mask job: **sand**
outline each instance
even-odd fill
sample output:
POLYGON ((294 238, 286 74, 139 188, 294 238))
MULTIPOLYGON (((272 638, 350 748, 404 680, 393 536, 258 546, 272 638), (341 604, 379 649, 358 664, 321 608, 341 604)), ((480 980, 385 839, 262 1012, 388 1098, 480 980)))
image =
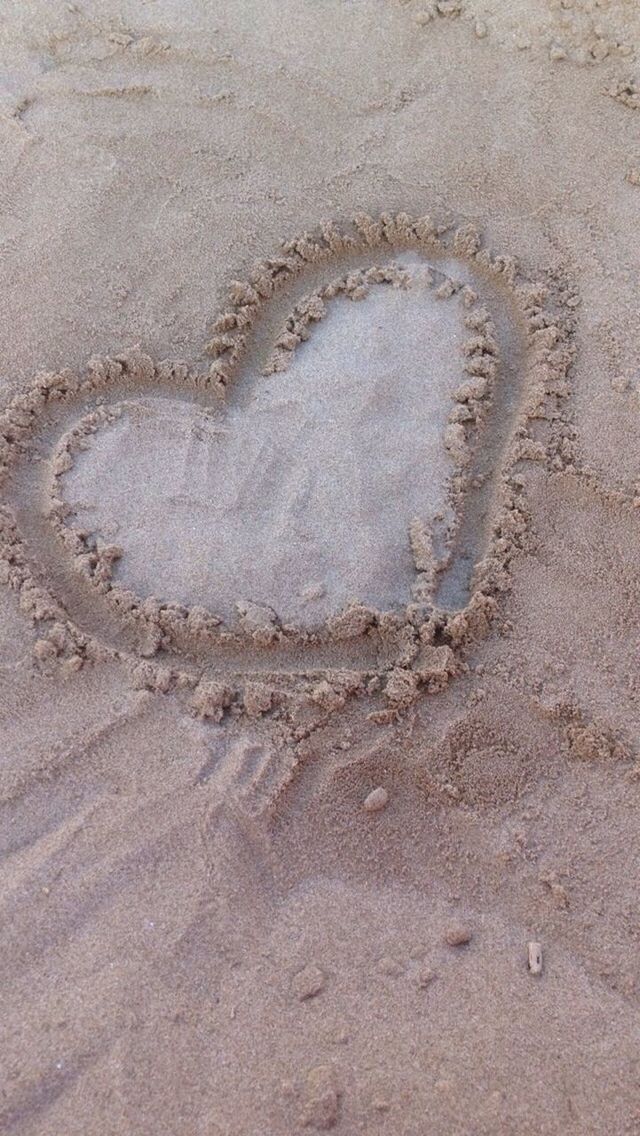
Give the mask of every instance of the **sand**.
POLYGON ((407 518, 420 518, 430 528, 447 509, 446 482, 454 471, 443 442, 453 394, 464 378, 461 344, 465 326, 455 303, 424 295, 419 283, 404 290, 379 286, 359 303, 336 297, 331 310, 284 373, 248 376, 238 383, 237 398, 214 417, 209 407, 194 413, 176 401, 133 403, 109 429, 97 433, 69 472, 64 491, 79 523, 105 542, 126 546, 120 579, 137 592, 207 607, 229 621, 234 617, 234 605, 244 600, 273 608, 282 620, 312 625, 340 610, 353 598, 385 609, 401 603, 410 589, 413 571, 407 518), (132 496, 131 487, 140 485, 141 497, 132 496))
POLYGON ((277 3, 30 3, 5 3, 0 38, 0 382, 0 812, 0 1131, 27 1136, 279 1136, 327 1131, 422 1136, 626 1135, 639 1130, 638 1025, 640 514, 638 240, 640 16, 633 0, 440 0, 281 0, 277 3))

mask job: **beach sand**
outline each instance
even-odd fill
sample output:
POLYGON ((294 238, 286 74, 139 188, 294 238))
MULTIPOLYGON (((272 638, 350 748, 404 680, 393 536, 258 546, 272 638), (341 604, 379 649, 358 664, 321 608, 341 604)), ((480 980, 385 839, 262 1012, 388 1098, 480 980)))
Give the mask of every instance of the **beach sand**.
POLYGON ((634 0, 241 0, 5 1, 0 36, 0 717, 0 1132, 27 1136, 280 1136, 327 1131, 405 1136, 626 1136, 640 1131, 639 1008, 640 450, 640 12, 634 0))

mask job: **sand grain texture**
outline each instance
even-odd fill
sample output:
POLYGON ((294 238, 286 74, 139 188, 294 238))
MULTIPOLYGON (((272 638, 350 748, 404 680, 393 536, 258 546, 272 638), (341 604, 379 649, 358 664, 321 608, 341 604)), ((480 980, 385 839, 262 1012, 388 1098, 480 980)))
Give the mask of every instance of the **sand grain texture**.
POLYGON ((638 1130, 638 940, 640 668, 640 345, 638 216, 640 16, 633 0, 364 0, 114 3, 5 2, 0 33, 0 384, 0 814, 0 1131, 16 1136, 281 1136, 319 1132, 431 1136, 625 1136, 638 1130))

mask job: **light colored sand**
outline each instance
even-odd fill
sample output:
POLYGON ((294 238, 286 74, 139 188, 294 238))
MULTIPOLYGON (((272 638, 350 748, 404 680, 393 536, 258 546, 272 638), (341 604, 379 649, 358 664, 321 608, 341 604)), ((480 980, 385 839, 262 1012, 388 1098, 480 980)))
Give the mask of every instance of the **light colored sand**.
POLYGON ((439 530, 447 527, 433 518, 449 514, 446 487, 452 466, 442 442, 453 395, 463 378, 461 301, 440 300, 417 282, 407 290, 377 287, 358 303, 338 298, 283 374, 246 376, 226 414, 188 409, 178 402, 143 400, 127 406, 118 422, 99 431, 66 478, 66 498, 75 508, 79 523, 125 549, 118 578, 137 592, 202 605, 232 621, 238 599, 271 606, 284 621, 314 625, 355 599, 386 609, 407 602, 414 571, 408 529, 414 517, 439 530))
MULTIPOLYGON (((640 166, 636 96, 640 79, 638 4, 621 1, 292 0, 224 2, 7 0, 0 30, 0 379, 4 402, 27 391, 37 369, 82 368, 91 355, 141 349, 206 370, 214 316, 226 306, 227 287, 286 240, 333 217, 344 226, 360 211, 478 223, 492 249, 519 259, 525 279, 543 281, 571 358, 568 388, 530 419, 520 464, 507 459, 532 392, 510 283, 484 280, 501 356, 495 404, 477 438, 455 560, 466 579, 495 517, 503 518, 492 544, 508 560, 493 622, 464 644, 461 624, 428 621, 428 603, 387 642, 380 630, 308 650, 301 641, 228 643, 189 627, 189 649, 134 635, 125 618, 76 570, 47 513, 59 432, 74 425, 74 404, 54 403, 1 490, 26 535, 29 572, 69 608, 77 631, 38 612, 43 596, 27 589, 18 545, 3 548, 0 596, 0 1131, 17 1136, 287 1136, 324 1131, 410 1136, 627 1136, 638 1129, 638 1002, 640 482, 639 190, 628 171, 640 166), (528 942, 542 944, 542 974, 527 971, 528 942), (363 804, 380 787, 389 796, 374 813, 363 804), (133 678, 125 659, 146 652, 133 678)), ((61 484, 89 522, 125 548, 115 578, 161 596, 204 601, 228 615, 236 598, 256 599, 297 620, 333 612, 350 594, 403 611, 413 577, 406 525, 441 508, 450 467, 441 434, 460 375, 460 302, 382 287, 358 303, 337 298, 283 373, 262 377, 253 355, 222 407, 209 387, 181 399, 174 386, 123 380, 124 415, 94 433, 61 484), (302 607, 299 593, 318 578, 326 593, 302 607)), ((261 314, 255 335, 272 335, 261 314)))

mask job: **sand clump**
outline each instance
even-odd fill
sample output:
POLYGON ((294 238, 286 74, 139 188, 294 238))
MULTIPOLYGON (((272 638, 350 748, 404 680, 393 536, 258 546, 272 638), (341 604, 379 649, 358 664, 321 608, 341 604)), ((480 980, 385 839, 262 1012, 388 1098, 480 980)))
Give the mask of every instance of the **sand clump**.
POLYGON ((632 110, 636 110, 640 109, 640 86, 634 78, 627 79, 619 79, 613 82, 606 92, 609 96, 625 107, 632 110))
POLYGON ((478 39, 493 38, 510 51, 545 55, 554 63, 572 63, 581 66, 601 65, 611 59, 626 61, 637 56, 640 26, 633 4, 625 0, 548 0, 529 5, 520 3, 501 8, 482 0, 393 0, 409 12, 418 28, 427 28, 440 17, 456 18, 469 27, 478 39))
POLYGON ((234 693, 222 683, 212 681, 199 683, 194 692, 191 702, 191 706, 196 715, 203 718, 210 718, 217 722, 221 721, 225 711, 231 703, 234 693))
POLYGON ((328 1131, 334 1128, 339 1118, 340 1110, 340 1099, 341 1095, 334 1070, 329 1066, 317 1066, 309 1071, 306 1077, 302 1094, 302 1105, 300 1119, 303 1128, 309 1128, 318 1131, 328 1131))
POLYGON ((292 981, 292 988, 295 995, 300 1001, 306 1001, 307 999, 314 998, 324 990, 326 985, 326 976, 320 968, 310 963, 301 970, 297 972, 292 981))
POLYGON ((452 947, 460 947, 469 944, 473 936, 469 927, 462 923, 455 922, 449 925, 445 932, 445 942, 452 947))

